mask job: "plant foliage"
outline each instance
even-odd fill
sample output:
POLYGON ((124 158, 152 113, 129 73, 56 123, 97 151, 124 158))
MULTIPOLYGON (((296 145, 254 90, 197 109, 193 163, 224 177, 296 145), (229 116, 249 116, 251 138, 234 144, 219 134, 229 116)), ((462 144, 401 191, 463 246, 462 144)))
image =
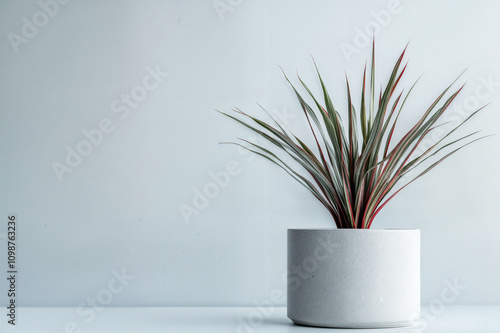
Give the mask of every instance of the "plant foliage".
POLYGON ((373 43, 371 58, 371 69, 367 78, 367 65, 364 69, 360 107, 356 112, 351 96, 349 82, 346 75, 347 99, 347 122, 343 124, 341 116, 334 106, 319 70, 314 63, 321 87, 321 99, 313 93, 299 77, 300 84, 311 100, 309 104, 284 74, 294 92, 303 111, 314 140, 314 147, 306 145, 304 141, 285 129, 276 121, 269 123, 235 108, 231 114, 220 112, 243 125, 263 138, 282 154, 258 144, 241 139, 240 143, 232 143, 243 147, 280 167, 299 183, 309 190, 328 210, 338 228, 370 228, 375 217, 386 204, 404 188, 427 173, 443 161, 467 145, 482 138, 474 132, 450 141, 449 136, 483 108, 473 112, 456 126, 446 129, 440 139, 432 141, 428 147, 421 144, 439 127, 447 123, 438 123, 449 106, 464 86, 452 93, 448 93, 456 80, 441 93, 409 131, 396 143, 392 138, 404 106, 417 81, 405 92, 395 92, 408 64, 402 64, 406 47, 394 65, 387 84, 380 89, 379 97, 375 100, 375 44, 373 43), (289 165, 291 160, 303 169, 301 173, 289 165), (287 158, 279 157, 284 153, 287 158))

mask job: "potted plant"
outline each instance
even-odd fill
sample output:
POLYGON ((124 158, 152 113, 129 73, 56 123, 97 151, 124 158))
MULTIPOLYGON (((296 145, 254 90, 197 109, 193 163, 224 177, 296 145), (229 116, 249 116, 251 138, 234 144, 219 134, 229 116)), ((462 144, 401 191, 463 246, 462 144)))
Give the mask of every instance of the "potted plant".
POLYGON ((308 102, 285 75, 298 100, 311 135, 313 145, 289 132, 277 120, 265 121, 236 109, 232 114, 220 112, 261 136, 272 148, 244 140, 235 143, 277 165, 308 190, 329 212, 336 226, 331 229, 288 229, 288 316, 294 323, 313 326, 356 328, 409 326, 420 317, 420 230, 388 229, 370 229, 375 217, 396 194, 462 148, 478 139, 475 132, 453 139, 450 136, 481 109, 477 110, 461 122, 452 126, 442 122, 444 113, 462 89, 449 93, 456 80, 442 92, 409 130, 398 140, 394 134, 404 106, 418 80, 404 93, 398 86, 406 68, 403 63, 406 47, 398 58, 385 86, 375 96, 375 46, 373 42, 369 75, 365 64, 359 109, 356 111, 351 96, 349 83, 346 77, 347 103, 347 115, 341 115, 334 106, 318 68, 314 62, 321 89, 321 98, 317 97, 299 77, 299 81, 309 98, 308 102), (422 145, 438 127, 442 133, 441 137, 427 146, 422 145), (342 122, 342 116, 346 116, 348 121, 342 122))

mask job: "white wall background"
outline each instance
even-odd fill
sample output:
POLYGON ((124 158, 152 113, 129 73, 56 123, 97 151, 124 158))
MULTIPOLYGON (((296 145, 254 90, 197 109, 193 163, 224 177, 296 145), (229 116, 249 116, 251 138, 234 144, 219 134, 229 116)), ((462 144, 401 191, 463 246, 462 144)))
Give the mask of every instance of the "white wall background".
MULTIPOLYGON (((286 229, 292 227, 333 227, 325 210, 306 192, 273 166, 231 147, 220 147, 217 142, 251 137, 250 133, 216 113, 214 109, 226 111, 235 106, 258 115, 257 101, 299 132, 304 123, 303 116, 277 65, 281 65, 292 78, 296 70, 316 89, 310 53, 321 68, 339 109, 345 105, 344 71, 349 74, 354 91, 359 91, 362 69, 371 49, 360 35, 376 26, 379 83, 383 82, 394 61, 409 40, 406 86, 423 74, 403 125, 407 125, 465 68, 469 68, 459 82, 469 82, 451 112, 463 118, 475 102, 492 104, 467 126, 467 130, 482 129, 486 134, 497 133, 500 117, 500 39, 499 2, 495 1, 249 1, 220 0, 227 11, 218 14, 213 1, 74 1, 47 9, 55 14, 45 22, 41 4, 36 1, 0 1, 0 210, 1 236, 5 237, 7 215, 18 214, 19 304, 27 306, 78 306, 105 289, 115 269, 136 277, 109 303, 114 306, 199 305, 250 305, 270 298, 271 289, 286 290, 282 277, 286 267, 286 229), (112 131, 59 182, 51 164, 66 163, 67 147, 74 149, 86 138, 81 131, 96 129, 102 121, 111 123, 112 131), (223 170, 237 162, 239 173, 187 223, 180 212, 181 205, 192 205, 196 189, 202 190, 211 180, 210 174, 223 170), (138 93, 149 68, 169 73, 126 115, 123 94, 138 93), (359 52, 346 56, 341 50, 348 44, 359 52), (29 30, 27 21, 39 24, 38 31, 29 30), (24 40, 12 43, 13 33, 24 40)), ((498 211, 500 180, 497 166, 500 160, 498 135, 464 150, 394 199, 375 220, 374 227, 420 228, 422 233, 422 300, 425 304, 439 297, 448 280, 465 286, 455 303, 500 303, 500 217, 498 211)), ((1 239, 0 269, 6 271, 5 239, 1 239)))

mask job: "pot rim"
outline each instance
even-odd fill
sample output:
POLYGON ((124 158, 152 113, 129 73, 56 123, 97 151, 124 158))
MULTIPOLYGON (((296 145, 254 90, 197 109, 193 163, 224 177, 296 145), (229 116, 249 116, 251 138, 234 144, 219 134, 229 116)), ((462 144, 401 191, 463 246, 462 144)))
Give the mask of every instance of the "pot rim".
POLYGON ((350 232, 354 232, 352 231, 360 232, 358 231, 368 232, 372 231, 373 232, 394 231, 420 231, 420 229, 416 228, 373 228, 368 229, 360 228, 356 229, 352 228, 340 228, 342 229, 336 228, 289 228, 286 230, 293 231, 329 231, 350 232))

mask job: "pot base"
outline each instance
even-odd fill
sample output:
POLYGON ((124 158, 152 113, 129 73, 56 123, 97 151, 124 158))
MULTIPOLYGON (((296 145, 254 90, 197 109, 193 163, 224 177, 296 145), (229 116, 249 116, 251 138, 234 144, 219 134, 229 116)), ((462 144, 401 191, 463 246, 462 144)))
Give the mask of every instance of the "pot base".
POLYGON ((363 329, 372 328, 376 329, 385 328, 391 328, 406 327, 411 326, 417 323, 417 320, 401 322, 392 322, 358 323, 344 323, 326 322, 322 323, 297 320, 290 318, 295 325, 304 326, 316 327, 327 328, 352 329, 363 329))

